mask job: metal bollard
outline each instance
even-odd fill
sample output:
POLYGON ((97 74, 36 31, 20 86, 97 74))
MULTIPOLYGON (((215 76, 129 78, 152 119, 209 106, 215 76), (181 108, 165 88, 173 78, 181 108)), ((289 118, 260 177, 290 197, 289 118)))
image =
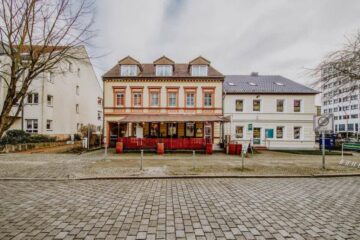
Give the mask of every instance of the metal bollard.
POLYGON ((192 155, 193 163, 193 169, 195 169, 195 150, 193 150, 193 157, 192 155))
POLYGON ((141 150, 141 159, 140 170, 143 170, 143 154, 144 150, 141 150))
POLYGON ((107 150, 107 144, 105 144, 104 157, 105 160, 107 157, 107 152, 108 148, 107 150))
POLYGON ((242 159, 242 172, 244 169, 244 152, 242 149, 241 153, 242 157, 241 155, 242 159))

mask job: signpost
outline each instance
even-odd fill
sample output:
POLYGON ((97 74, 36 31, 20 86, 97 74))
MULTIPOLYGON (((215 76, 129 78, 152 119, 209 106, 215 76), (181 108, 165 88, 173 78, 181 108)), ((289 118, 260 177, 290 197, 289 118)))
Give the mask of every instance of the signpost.
POLYGON ((333 132, 334 128, 334 122, 333 115, 331 114, 324 114, 320 116, 314 116, 314 131, 320 133, 322 137, 321 142, 322 140, 322 168, 325 169, 325 134, 328 132, 333 132))

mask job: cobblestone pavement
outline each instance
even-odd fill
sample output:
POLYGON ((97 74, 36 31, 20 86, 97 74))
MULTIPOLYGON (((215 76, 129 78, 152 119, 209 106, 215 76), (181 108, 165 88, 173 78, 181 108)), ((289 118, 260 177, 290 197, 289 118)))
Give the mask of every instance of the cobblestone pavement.
POLYGON ((360 178, 356 177, 346 178, 308 178, 268 179, 191 179, 129 180, 73 181, 0 181, 0 239, 149 239, 360 239, 360 178))

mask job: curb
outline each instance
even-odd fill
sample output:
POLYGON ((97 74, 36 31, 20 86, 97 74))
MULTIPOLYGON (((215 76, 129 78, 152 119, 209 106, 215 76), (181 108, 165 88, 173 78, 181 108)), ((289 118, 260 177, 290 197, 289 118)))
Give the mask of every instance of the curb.
POLYGON ((351 174, 324 174, 302 175, 218 175, 220 176, 212 175, 189 175, 167 176, 125 176, 115 177, 117 176, 109 177, 96 177, 74 178, 0 178, 0 181, 78 181, 101 180, 141 180, 162 179, 204 179, 225 178, 223 179, 234 178, 241 179, 252 178, 250 179, 257 178, 261 179, 268 178, 279 178, 277 179, 284 178, 325 178, 348 177, 360 177, 360 173, 353 173, 351 174))

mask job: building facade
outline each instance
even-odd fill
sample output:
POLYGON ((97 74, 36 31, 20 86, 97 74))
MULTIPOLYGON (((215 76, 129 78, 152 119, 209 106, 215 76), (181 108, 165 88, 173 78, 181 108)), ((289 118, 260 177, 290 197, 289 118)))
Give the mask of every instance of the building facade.
POLYGON ((113 146, 116 141, 124 141, 124 148, 154 148, 158 142, 163 142, 166 149, 202 148, 206 142, 213 143, 216 148, 221 141, 222 103, 222 87, 224 76, 210 65, 209 61, 201 56, 187 63, 177 63, 164 56, 151 63, 143 64, 128 56, 121 60, 103 76, 104 88, 104 128, 105 140, 108 145, 113 146))
MULTIPOLYGON (((79 47, 77 50, 81 56, 85 56, 84 58, 78 59, 65 60, 57 65, 55 69, 50 72, 44 72, 34 79, 29 88, 28 95, 25 101, 24 109, 10 129, 22 129, 27 132, 35 134, 44 134, 58 137, 59 139, 68 138, 70 134, 78 133, 82 126, 90 124, 96 126, 98 133, 102 130, 103 117, 102 89, 94 71, 91 63, 86 51, 85 47, 79 47)), ((7 91, 4 82, 0 82, 1 87, 0 98, 0 102, 3 103, 7 91)))
POLYGON ((313 119, 316 114, 315 100, 315 96, 318 92, 280 76, 272 75, 259 75, 255 72, 250 75, 230 75, 225 77, 224 88, 224 116, 230 118, 230 122, 225 124, 225 136, 228 140, 246 144, 250 143, 256 147, 272 149, 313 149, 315 146, 315 135, 313 127, 313 119))
POLYGON ((360 85, 358 80, 350 81, 348 78, 336 73, 335 69, 325 69, 322 73, 322 83, 321 89, 322 93, 321 97, 322 103, 322 113, 327 114, 333 114, 334 116, 335 133, 342 135, 344 137, 351 137, 358 138, 360 134, 360 85))

